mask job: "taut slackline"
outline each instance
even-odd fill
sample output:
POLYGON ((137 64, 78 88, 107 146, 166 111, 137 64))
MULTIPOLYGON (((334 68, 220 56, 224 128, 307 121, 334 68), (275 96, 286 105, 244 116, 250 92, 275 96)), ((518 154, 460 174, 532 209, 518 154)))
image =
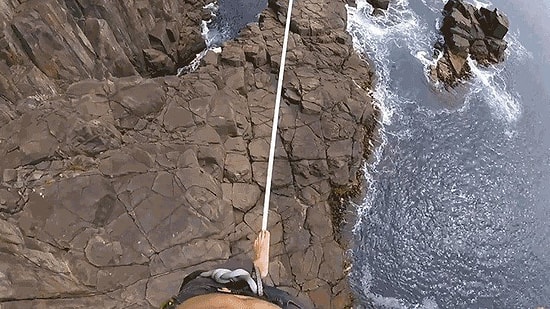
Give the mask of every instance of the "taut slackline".
POLYGON ((289 0, 288 8, 286 18, 286 22, 283 42, 281 58, 278 79, 278 83, 276 95, 272 128, 268 165, 263 209, 262 226, 262 231, 266 231, 268 223, 268 215, 271 191, 271 186, 273 171, 275 149, 279 118, 279 114, 282 92, 283 81, 286 58, 286 54, 288 45, 288 40, 290 28, 291 14, 292 12, 293 0, 289 0))

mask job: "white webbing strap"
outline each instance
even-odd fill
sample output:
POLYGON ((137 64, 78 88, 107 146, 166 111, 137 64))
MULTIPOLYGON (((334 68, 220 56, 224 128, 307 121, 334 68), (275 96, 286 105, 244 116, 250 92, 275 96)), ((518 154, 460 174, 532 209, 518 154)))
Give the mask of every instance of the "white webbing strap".
MULTIPOLYGON (((246 281, 250 289, 253 293, 263 297, 263 285, 261 279, 255 281, 249 272, 243 269, 230 270, 228 269, 220 268, 209 271, 201 273, 201 277, 205 277, 210 278, 219 283, 223 284, 227 284, 231 282, 246 281)), ((257 278, 259 278, 259 274, 257 271, 256 274, 257 278)))

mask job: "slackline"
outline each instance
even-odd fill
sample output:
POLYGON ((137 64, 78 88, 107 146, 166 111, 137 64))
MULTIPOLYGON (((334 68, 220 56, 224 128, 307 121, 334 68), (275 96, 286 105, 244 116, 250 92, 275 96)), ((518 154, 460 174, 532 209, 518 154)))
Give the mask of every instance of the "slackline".
POLYGON ((262 223, 262 231, 266 231, 268 223, 268 215, 270 199, 274 159, 276 140, 278 127, 280 103, 281 103, 283 80, 288 42, 292 9, 293 4, 293 0, 289 0, 288 8, 286 17, 286 21, 282 51, 279 71, 278 82, 275 104, 270 146, 268 165, 264 201, 262 223))

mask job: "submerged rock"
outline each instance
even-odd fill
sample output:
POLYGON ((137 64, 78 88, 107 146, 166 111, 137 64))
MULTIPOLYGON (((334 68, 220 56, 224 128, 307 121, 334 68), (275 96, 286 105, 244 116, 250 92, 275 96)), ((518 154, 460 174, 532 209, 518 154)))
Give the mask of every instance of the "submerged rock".
POLYGON ((461 0, 449 0, 444 7, 443 13, 444 17, 441 32, 445 41, 436 43, 435 48, 444 54, 436 65, 431 68, 432 79, 444 82, 448 86, 453 86, 469 75, 470 69, 466 58, 470 57, 482 65, 487 65, 503 61, 507 43, 503 40, 509 28, 509 20, 498 8, 491 11, 485 8, 477 9, 472 5, 461 0))

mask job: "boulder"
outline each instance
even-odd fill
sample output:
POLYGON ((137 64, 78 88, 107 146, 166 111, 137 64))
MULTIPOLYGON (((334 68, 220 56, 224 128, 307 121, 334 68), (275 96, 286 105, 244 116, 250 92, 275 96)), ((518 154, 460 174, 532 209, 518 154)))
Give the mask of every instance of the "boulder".
POLYGON ((185 32, 180 34, 181 39, 177 47, 177 61, 178 67, 189 65, 194 58, 195 58, 196 54, 206 49, 206 44, 202 36, 201 32, 197 29, 189 29, 185 32))
POLYGON ((472 20, 465 17, 459 10, 455 8, 455 9, 452 10, 450 14, 446 15, 443 22, 443 29, 449 29, 456 26, 466 31, 467 31, 471 28, 472 24, 472 20))
POLYGON ((481 8, 480 11, 481 14, 480 23, 486 35, 498 39, 503 39, 507 33, 509 28, 509 21, 507 17, 503 13, 497 9, 491 11, 485 8, 481 8))
POLYGON ((171 74, 175 74, 176 70, 176 66, 173 60, 165 53, 156 49, 144 49, 143 54, 145 61, 147 70, 153 77, 171 74))
POLYGON ((488 61, 493 63, 497 63, 503 61, 504 59, 505 51, 507 47, 507 43, 503 40, 492 38, 487 38, 485 41, 487 47, 490 54, 488 61))
POLYGON ((481 63, 483 62, 483 59, 487 59, 489 56, 489 52, 486 44, 484 40, 476 40, 471 44, 470 48, 470 52, 473 58, 477 61, 481 63))
POLYGON ((449 38, 447 43, 450 49, 458 54, 461 54, 465 56, 468 54, 470 45, 469 41, 465 38, 458 34, 452 34, 449 38))

